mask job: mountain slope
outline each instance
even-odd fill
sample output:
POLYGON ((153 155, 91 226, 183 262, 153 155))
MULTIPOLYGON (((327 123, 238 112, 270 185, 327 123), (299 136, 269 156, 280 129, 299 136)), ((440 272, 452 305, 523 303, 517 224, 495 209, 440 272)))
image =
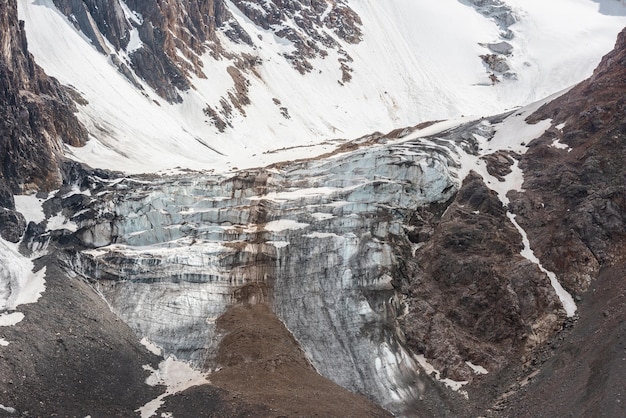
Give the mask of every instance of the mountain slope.
POLYGON ((3 0, 0 4, 3 12, 0 16, 0 97, 0 154, 2 158, 0 165, 0 237, 16 243, 26 227, 23 216, 13 211, 15 208, 13 194, 41 190, 48 190, 58 187, 62 181, 59 160, 62 156, 62 142, 78 146, 84 144, 87 139, 87 131, 78 121, 74 114, 76 107, 70 90, 60 85, 57 80, 48 77, 34 61, 27 49, 27 41, 23 23, 18 20, 15 2, 3 0))
POLYGON ((20 0, 20 16, 25 22, 33 53, 48 72, 76 88, 89 103, 79 108, 93 140, 82 149, 71 149, 76 158, 96 166, 134 172, 143 172, 175 167, 224 169, 259 166, 277 161, 278 157, 262 153, 267 150, 321 142, 334 138, 352 138, 378 130, 385 131, 434 119, 457 117, 462 114, 494 114, 514 106, 527 104, 568 86, 589 75, 602 54, 609 49, 615 34, 626 22, 625 17, 599 14, 595 3, 585 0, 560 0, 556 2, 489 2, 478 6, 473 3, 448 0, 426 5, 404 0, 383 3, 334 1, 290 2, 288 6, 272 2, 196 2, 85 2, 41 1, 20 0), (97 12, 98 5, 112 8, 109 14, 97 12), (62 13, 74 16, 71 23, 62 13), (167 160, 154 155, 168 155, 167 160))
MULTIPOLYGON (((0 268, 0 302, 9 307, 0 315, 2 356, 0 413, 130 416, 215 414, 272 416, 273 412, 342 415, 358 410, 358 415, 384 416, 386 412, 337 386, 359 393, 401 416, 484 416, 623 415, 621 397, 623 346, 624 195, 624 81, 626 30, 591 77, 569 91, 502 115, 422 124, 348 141, 329 141, 317 146, 283 150, 263 157, 285 161, 255 169, 127 176, 66 164, 64 187, 49 196, 16 196, 17 208, 30 222, 26 234, 13 233, 23 253, 34 257, 44 286, 40 300, 14 311, 6 302, 17 298, 31 261, 17 254, 17 247, 0 240, 6 257, 0 268), (319 410, 313 395, 324 395, 319 410)), ((220 156, 203 137, 193 139, 194 147, 184 148, 186 134, 179 122, 193 112, 193 101, 210 90, 182 90, 171 81, 181 74, 200 86, 201 76, 171 71, 159 81, 142 79, 131 60, 121 65, 129 49, 141 49, 137 33, 161 34, 141 59, 178 66, 171 49, 160 52, 154 47, 206 38, 213 47, 209 62, 219 62, 228 85, 235 84, 227 103, 243 103, 241 92, 254 90, 244 80, 266 70, 254 60, 236 64, 259 35, 277 48, 280 71, 306 81, 320 62, 332 64, 344 87, 359 89, 359 52, 375 22, 402 22, 415 3, 398 1, 385 8, 371 2, 293 2, 282 10, 273 2, 224 2, 231 14, 211 1, 225 32, 209 25, 205 34, 181 26, 198 25, 194 1, 143 3, 142 15, 130 12, 135 3, 110 1, 54 2, 77 20, 70 25, 52 2, 21 3, 22 13, 56 36, 45 39, 47 63, 84 84, 78 89, 100 104, 121 99, 147 117, 142 124, 127 117, 123 106, 81 104, 80 120, 101 137, 83 148, 67 149, 104 163, 99 144, 106 141, 117 158, 103 165, 128 164, 128 172, 178 163, 195 167, 215 158, 215 169, 226 169, 232 155, 220 156), (59 50, 59 36, 76 47, 73 52, 59 50), (322 48, 338 60, 323 58, 322 48), (117 25, 98 24, 113 18, 117 25), (196 156, 207 149, 212 157, 196 156)), ((461 85, 478 77, 514 92, 530 73, 511 71, 518 56, 505 51, 534 44, 516 30, 526 18, 513 2, 491 1, 447 3, 450 20, 489 18, 493 44, 477 47, 472 38, 459 62, 470 62, 478 51, 491 50, 478 72, 463 73, 461 85)), ((397 59, 380 65, 402 66, 405 61, 381 46, 418 29, 381 24, 380 55, 397 59)), ((28 63, 25 44, 7 19, 11 56, 28 63)), ((598 3, 571 0, 568 19, 598 3)), ((444 82, 439 103, 465 96, 444 82)), ((600 1, 600 13, 623 11, 621 3, 600 1)), ((8 77, 8 92, 23 91, 28 82, 8 77)), ((436 5, 419 10, 434 22, 443 10, 436 5)), ((527 2, 529 12, 559 6, 527 2)), ((261 164, 264 159, 251 156, 236 163, 261 164)), ((36 71, 38 85, 56 84, 36 71)), ((22 108, 6 107, 9 122, 22 108)), ((463 37, 455 32, 446 40, 452 46, 463 37)), ((238 131, 227 124, 223 139, 238 131)), ((613 21, 599 14, 593 22, 613 21)), ((43 148, 44 159, 55 154, 43 148)), ((452 76, 444 71, 436 80, 452 76)))
POLYGON ((525 411, 526 416, 548 416, 554 411, 585 415, 622 416, 626 411, 623 400, 624 362, 623 350, 626 333, 623 320, 626 310, 626 305, 623 291, 626 247, 626 194, 624 160, 626 153, 626 103, 624 99, 626 88, 626 29, 618 37, 615 49, 604 57, 592 77, 578 85, 565 95, 545 105, 533 117, 537 119, 551 117, 560 129, 548 131, 532 145, 522 164, 526 173, 525 193, 513 199, 521 223, 527 230, 539 255, 548 267, 562 272, 565 287, 580 295, 580 320, 564 337, 552 343, 553 356, 543 364, 533 385, 513 398, 512 407, 525 411), (541 395, 558 385, 562 400, 555 403, 541 395), (559 148, 550 147, 556 141, 567 145, 559 148))

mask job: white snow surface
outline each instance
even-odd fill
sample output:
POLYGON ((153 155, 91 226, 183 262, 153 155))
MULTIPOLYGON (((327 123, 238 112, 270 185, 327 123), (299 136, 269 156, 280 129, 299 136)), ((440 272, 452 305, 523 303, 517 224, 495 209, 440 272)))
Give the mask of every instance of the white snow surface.
POLYGON ((16 309, 19 305, 33 303, 37 302, 41 295, 45 290, 45 267, 37 272, 33 272, 34 265, 30 259, 21 255, 17 249, 17 245, 6 241, 0 238, 0 311, 11 311, 16 309))
POLYGON ((162 348, 157 345, 144 336, 140 341, 141 344, 149 351, 154 354, 158 356, 162 356, 162 348))
MULTIPOLYGON (((24 320, 24 314, 20 312, 14 312, 20 305, 37 302, 41 295, 45 290, 45 267, 36 272, 33 272, 34 265, 31 260, 19 253, 17 245, 6 241, 0 237, 0 327, 13 326, 24 320)), ((0 346, 7 346, 10 342, 0 337, 0 346)))
MULTIPOLYGON (((170 105, 156 95, 147 85, 142 93, 122 76, 107 57, 99 53, 56 8, 51 0, 18 0, 19 18, 24 19, 30 50, 47 73, 74 87, 89 103, 79 108, 79 117, 89 129, 91 141, 83 148, 67 148, 67 153, 75 159, 94 166, 134 173, 173 169, 177 167, 223 171, 267 165, 273 162, 319 154, 334 149, 327 141, 334 138, 353 138, 375 131, 385 131, 429 120, 457 118, 461 115, 490 115, 512 107, 525 105, 571 85, 589 76, 601 57, 613 47, 616 35, 626 24, 626 8, 622 2, 603 0, 505 0, 519 18, 511 28, 516 36, 510 41, 515 51, 508 61, 519 78, 491 85, 479 55, 489 52, 478 43, 499 42, 499 30, 495 23, 458 0, 419 1, 409 0, 349 0, 348 4, 359 14, 363 23, 363 41, 355 46, 336 39, 352 58, 353 79, 341 86, 336 51, 331 49, 327 58, 313 60, 314 71, 301 75, 280 54, 294 47, 253 24, 229 1, 226 5, 255 42, 253 47, 233 43, 220 34, 224 47, 231 52, 252 54, 262 60, 256 75, 248 74, 251 105, 245 108, 246 116, 236 113, 232 120, 233 127, 220 134, 209 122, 201 110, 208 104, 215 106, 234 86, 225 69, 233 63, 227 59, 216 60, 208 55, 203 56, 204 72, 212 75, 207 79, 193 78, 194 89, 181 93, 183 104, 170 105), (289 111, 290 119, 282 117, 274 97, 289 111), (263 153, 278 148, 283 152, 263 153)), ((134 31, 129 50, 140 47, 141 41, 134 31)), ((142 20, 123 4, 128 20, 142 20)))
POLYGON ((0 326, 11 326, 15 325, 20 322, 25 318, 24 314, 20 312, 12 312, 14 313, 9 313, 1 314, 0 317, 0 326))
POLYGON ((165 385, 167 388, 165 392, 136 411, 140 413, 142 418, 149 418, 154 416, 163 403, 163 399, 168 396, 181 392, 191 387, 210 383, 204 374, 194 369, 187 363, 180 361, 171 356, 160 363, 158 371, 147 365, 143 368, 152 372, 152 375, 147 378, 146 383, 151 386, 165 385))
POLYGON ((568 317, 574 317, 577 307, 573 298, 562 286, 558 280, 555 273, 545 269, 536 256, 530 246, 530 243, 526 233, 518 223, 515 218, 514 214, 507 212, 507 215, 513 224, 522 236, 524 248, 521 253, 521 255, 538 266, 540 270, 546 274, 550 280, 551 284, 560 300, 565 310, 568 317))
POLYGON ((433 365, 428 362, 424 355, 421 354, 414 357, 428 376, 434 373, 436 380, 437 380, 445 384, 446 386, 455 391, 459 391, 463 386, 470 382, 466 381, 457 381, 447 378, 442 378, 440 371, 436 369, 433 365))
POLYGON ((483 367, 479 365, 474 364, 469 361, 464 362, 477 374, 488 374, 488 371, 483 367))
POLYGON ((32 221, 33 222, 38 223, 45 220, 45 215, 42 206, 44 199, 37 198, 34 194, 30 195, 16 195, 14 196, 16 211, 20 212, 24 216, 27 223, 32 221))
MULTIPOLYGON (((3 406, 5 405, 0 404, 0 410, 5 410, 3 411, 10 413, 8 414, 13 414, 17 412, 18 411, 14 408, 12 407, 3 406)), ((0 340, 0 345, 2 345, 2 340, 0 340)))

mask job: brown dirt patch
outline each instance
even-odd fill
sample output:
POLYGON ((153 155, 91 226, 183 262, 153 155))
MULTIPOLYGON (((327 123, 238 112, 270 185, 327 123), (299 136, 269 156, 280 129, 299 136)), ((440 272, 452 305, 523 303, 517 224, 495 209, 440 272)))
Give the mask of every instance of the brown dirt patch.
POLYGON ((217 360, 223 369, 210 375, 210 379, 214 385, 228 390, 252 403, 266 405, 272 410, 267 416, 303 416, 386 417, 392 415, 365 398, 350 392, 318 374, 309 362, 295 339, 266 304, 232 306, 217 320, 218 327, 226 333, 219 348, 217 360))

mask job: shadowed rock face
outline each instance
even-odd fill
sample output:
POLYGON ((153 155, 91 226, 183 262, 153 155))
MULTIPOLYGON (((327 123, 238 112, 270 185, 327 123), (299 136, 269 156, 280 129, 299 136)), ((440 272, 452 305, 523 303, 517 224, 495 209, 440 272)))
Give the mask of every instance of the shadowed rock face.
POLYGON ((62 140, 77 147, 85 142, 87 135, 86 131, 74 116, 75 106, 68 93, 57 81, 46 76, 42 69, 35 64, 33 58, 28 52, 26 38, 22 22, 18 21, 15 2, 4 0, 0 3, 3 12, 0 16, 0 103, 0 153, 3 157, 0 174, 0 180, 14 193, 26 190, 39 189, 51 189, 62 184, 56 157, 60 152, 62 140))
POLYGON ((92 40, 94 46, 102 53, 108 53, 109 49, 104 41, 103 36, 117 49, 125 47, 130 42, 130 31, 131 27, 126 19, 121 6, 117 0, 55 0, 54 2, 61 12, 67 15, 77 28, 81 30, 86 36, 92 40))
POLYGON ((453 202, 447 207, 428 207, 416 212, 410 224, 423 234, 412 237, 420 246, 415 251, 415 256, 405 255, 402 274, 405 278, 403 289, 407 295, 408 313, 401 318, 408 346, 417 352, 424 353, 446 376, 458 381, 471 380, 475 374, 464 362, 469 361, 492 370, 500 368, 512 358, 519 357, 555 330, 560 304, 549 283, 536 266, 521 256, 521 237, 506 216, 504 208, 494 192, 486 187, 480 176, 470 172, 453 202))
POLYGON ((55 79, 50 78, 34 62, 33 57, 29 54, 23 24, 17 17, 16 2, 3 0, 0 3, 0 157, 0 236, 8 241, 17 242, 25 230, 25 223, 22 215, 13 211, 14 205, 13 194, 42 189, 49 190, 59 187, 62 181, 58 159, 61 155, 62 142, 77 146, 84 144, 87 138, 87 132, 74 115, 76 109, 67 89, 63 88, 55 79))

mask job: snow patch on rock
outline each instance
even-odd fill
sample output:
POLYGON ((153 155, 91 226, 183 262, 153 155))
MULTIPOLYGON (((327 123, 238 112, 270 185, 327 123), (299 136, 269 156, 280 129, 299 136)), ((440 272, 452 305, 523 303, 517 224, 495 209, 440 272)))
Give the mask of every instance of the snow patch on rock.
POLYGON ((166 391, 153 400, 135 411, 141 413, 141 418, 149 418, 155 416, 157 411, 164 403, 163 399, 169 396, 183 391, 191 387, 211 383, 207 380, 206 375, 194 369, 187 363, 178 360, 174 357, 170 356, 160 363, 157 370, 145 364, 144 369, 153 373, 146 380, 146 384, 151 386, 164 385, 167 387, 166 391))

